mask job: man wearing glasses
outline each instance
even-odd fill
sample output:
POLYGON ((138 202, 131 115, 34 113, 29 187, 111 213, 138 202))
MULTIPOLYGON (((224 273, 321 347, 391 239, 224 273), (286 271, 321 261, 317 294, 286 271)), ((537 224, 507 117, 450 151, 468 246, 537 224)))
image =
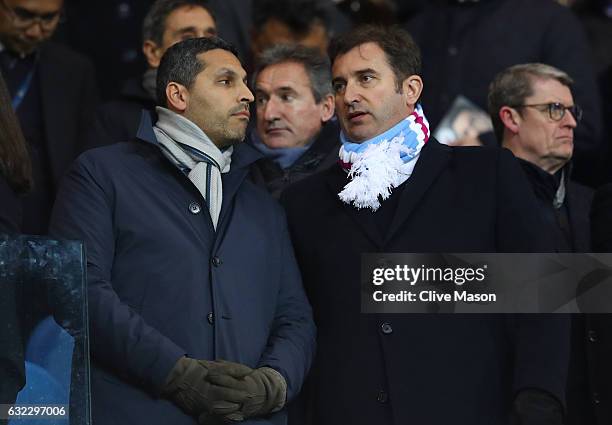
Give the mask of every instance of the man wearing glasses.
POLYGON ((48 222, 58 180, 79 152, 95 106, 96 93, 93 67, 88 60, 63 46, 48 41, 62 20, 63 0, 0 0, 0 69, 9 89, 12 104, 17 114, 32 157, 34 189, 24 200, 22 233, 43 235, 47 233, 48 222))
POLYGON ((530 63, 510 67, 498 74, 489 87, 489 110, 498 140, 518 158, 538 200, 540 211, 550 226, 557 250, 563 252, 590 252, 590 232, 588 219, 592 193, 590 189, 569 181, 574 144, 574 131, 582 117, 582 109, 574 103, 570 88, 574 81, 564 72, 546 64, 530 63))
MULTIPOLYGON (((566 73, 547 65, 539 64, 524 64, 507 68, 495 78, 489 89, 489 109, 498 139, 518 157, 539 202, 539 210, 548 222, 548 231, 554 236, 557 252, 591 252, 590 208, 593 196, 592 190, 569 180, 574 144, 574 131, 582 117, 582 110, 574 103, 571 88, 573 81, 566 73)), ((572 319, 572 337, 570 369, 568 375, 566 424, 608 424, 612 416, 611 377, 609 362, 611 345, 605 341, 612 340, 611 330, 605 315, 574 315, 572 319)))

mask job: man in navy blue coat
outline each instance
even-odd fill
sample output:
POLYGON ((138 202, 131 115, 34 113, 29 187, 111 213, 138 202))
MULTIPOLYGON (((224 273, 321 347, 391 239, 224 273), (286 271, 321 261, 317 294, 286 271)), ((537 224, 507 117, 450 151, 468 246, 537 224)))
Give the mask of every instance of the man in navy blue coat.
POLYGON ((211 415, 245 423, 285 424, 284 405, 298 393, 313 357, 315 333, 310 307, 305 296, 281 208, 265 192, 246 180, 249 165, 259 157, 243 140, 253 97, 245 83, 246 75, 231 46, 215 37, 191 39, 177 44, 165 53, 158 72, 158 121, 153 125, 144 115, 136 140, 88 151, 79 158, 65 178, 53 214, 52 234, 58 237, 84 240, 87 249, 89 313, 91 334, 93 419, 95 424, 178 424, 210 423, 211 415))

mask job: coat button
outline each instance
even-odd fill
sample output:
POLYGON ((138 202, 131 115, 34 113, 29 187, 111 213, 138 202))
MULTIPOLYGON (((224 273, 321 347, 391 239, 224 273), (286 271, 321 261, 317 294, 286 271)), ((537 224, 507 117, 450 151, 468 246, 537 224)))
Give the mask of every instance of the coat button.
POLYGON ((207 319, 210 324, 213 325, 214 323, 214 316, 212 312, 209 312, 207 315, 207 319))
POLYGON ((597 342, 598 336, 595 330, 589 330, 588 333, 588 340, 592 343, 597 342))
POLYGON ((222 264, 222 263, 221 259, 217 256, 214 256, 211 261, 212 261, 213 266, 218 267, 222 264))
POLYGON ((380 390, 377 396, 377 401, 384 404, 388 402, 388 394, 384 391, 380 390))
POLYGON ((393 330, 392 326, 388 323, 387 324, 386 322, 381 325, 381 330, 383 334, 388 335, 392 333, 393 331, 393 330))
POLYGON ((193 215, 198 214, 201 212, 201 208, 199 204, 195 202, 191 202, 189 206, 189 210, 193 215))
POLYGON ((600 402, 601 402, 599 393, 595 392, 592 395, 592 399, 594 404, 600 404, 600 402))

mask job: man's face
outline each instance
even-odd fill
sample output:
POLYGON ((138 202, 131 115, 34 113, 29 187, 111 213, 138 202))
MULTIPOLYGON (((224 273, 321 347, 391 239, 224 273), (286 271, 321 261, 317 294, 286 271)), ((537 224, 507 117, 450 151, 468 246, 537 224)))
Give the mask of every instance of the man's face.
POLYGON ((214 19, 207 10, 201 7, 186 5, 176 9, 169 14, 166 19, 164 32, 162 38, 162 43, 159 45, 150 40, 146 40, 143 48, 149 64, 153 68, 157 68, 165 51, 173 45, 181 41, 192 38, 216 36, 216 25, 214 19))
POLYGON ((271 148, 283 148, 303 146, 313 140, 320 131, 323 122, 328 120, 334 112, 329 99, 316 103, 312 92, 310 80, 302 64, 294 62, 284 62, 266 67, 258 74, 255 86, 255 92, 257 111, 257 130, 264 144, 271 148))
MULTIPOLYGON (((520 157, 539 166, 548 171, 553 171, 560 168, 571 159, 573 151, 573 133, 577 123, 575 119, 570 112, 566 110, 565 114, 561 120, 555 121, 551 119, 547 107, 524 107, 520 109, 521 114, 518 121, 518 151, 514 153, 520 157)), ((553 103, 557 102, 565 106, 574 106, 574 101, 570 89, 555 79, 534 79, 532 85, 534 94, 524 100, 523 105, 536 105, 553 103)))
POLYGON ((205 64, 205 68, 197 76, 192 87, 188 90, 188 94, 184 116, 200 127, 217 146, 221 148, 243 141, 250 116, 249 111, 249 103, 255 99, 246 84, 246 74, 239 61, 231 52, 220 49, 214 49, 199 55, 198 59, 205 64))
POLYGON ((316 22, 312 24, 309 31, 305 34, 296 34, 285 24, 275 19, 270 19, 252 36, 252 48, 255 58, 267 48, 279 44, 298 44, 303 46, 320 50, 322 54, 326 54, 328 45, 328 34, 323 24, 316 22))
POLYGON ((332 68, 333 82, 335 95, 336 111, 343 130, 350 140, 359 143, 382 133, 394 126, 411 113, 414 105, 408 105, 406 98, 402 93, 398 92, 394 73, 387 61, 385 53, 376 43, 368 42, 355 47, 346 53, 335 58, 332 68))
POLYGON ((63 0, 0 0, 0 41, 10 50, 20 54, 28 54, 35 50, 40 44, 52 36, 59 22, 63 4, 63 0))

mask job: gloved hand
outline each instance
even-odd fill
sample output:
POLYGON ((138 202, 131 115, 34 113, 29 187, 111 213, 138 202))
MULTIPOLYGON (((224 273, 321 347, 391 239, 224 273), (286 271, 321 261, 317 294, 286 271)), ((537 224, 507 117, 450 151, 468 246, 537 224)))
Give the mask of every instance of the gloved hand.
POLYGON ((245 396, 244 392, 232 388, 215 385, 207 380, 207 376, 213 371, 219 375, 223 374, 222 370, 226 368, 237 377, 245 376, 233 366, 229 368, 221 363, 212 361, 200 360, 185 357, 181 357, 177 362, 167 378, 165 386, 162 391, 163 395, 171 399, 187 413, 195 416, 204 411, 217 415, 224 416, 238 411, 245 396))
POLYGON ((235 391, 244 396, 240 401, 241 405, 240 410, 223 415, 227 422, 237 422, 255 416, 265 415, 282 409, 286 400, 287 385, 283 376, 275 370, 267 367, 262 367, 254 370, 240 364, 223 361, 219 362, 222 366, 211 371, 207 378, 209 382, 222 388, 235 391))

